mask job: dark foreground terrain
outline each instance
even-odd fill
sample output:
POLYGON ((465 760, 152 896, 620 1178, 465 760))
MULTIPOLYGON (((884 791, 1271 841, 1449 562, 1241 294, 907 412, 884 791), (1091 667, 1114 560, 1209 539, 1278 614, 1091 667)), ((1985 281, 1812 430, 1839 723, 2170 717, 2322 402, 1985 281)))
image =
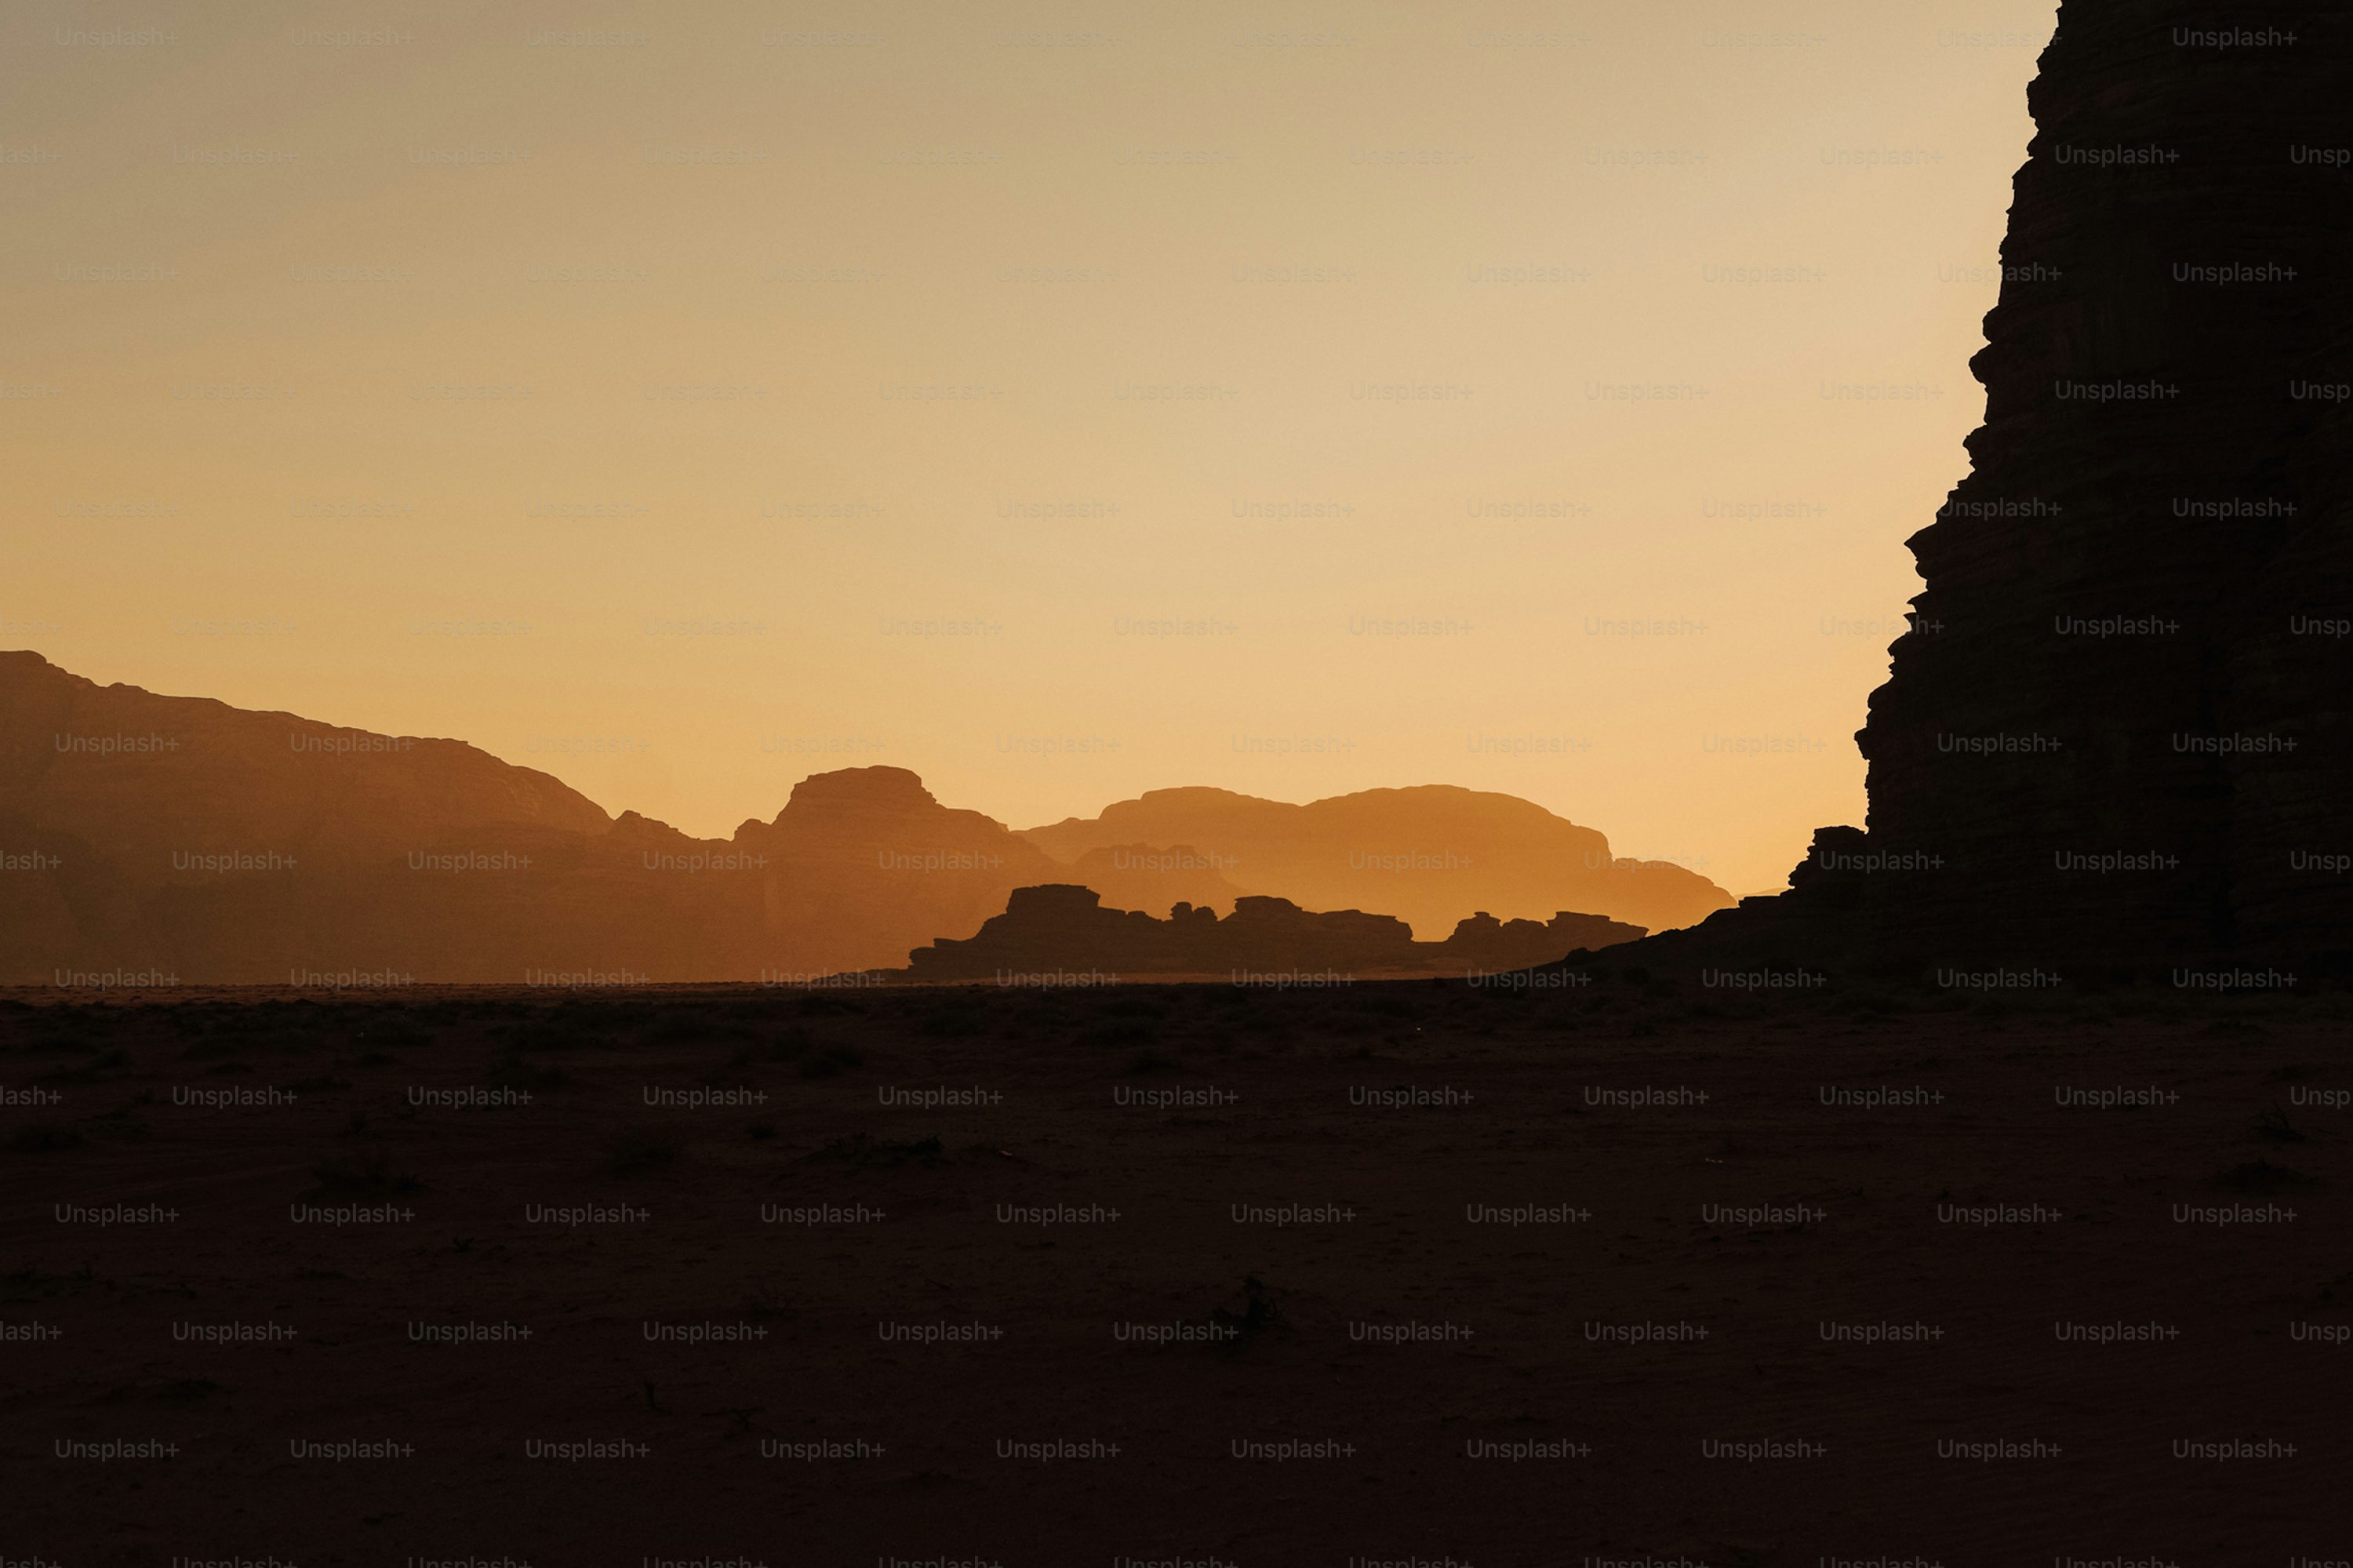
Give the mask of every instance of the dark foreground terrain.
POLYGON ((0 1557, 74 1567, 229 1559, 302 1564, 429 1562, 1103 1564, 1121 1558, 1236 1564, 1910 1562, 2243 1563, 2353 1558, 2353 1273, 2346 998, 1993 1000, 1952 993, 1679 994, 1621 975, 1537 993, 1429 982, 1315 990, 446 992, 0 1003, 0 1557))

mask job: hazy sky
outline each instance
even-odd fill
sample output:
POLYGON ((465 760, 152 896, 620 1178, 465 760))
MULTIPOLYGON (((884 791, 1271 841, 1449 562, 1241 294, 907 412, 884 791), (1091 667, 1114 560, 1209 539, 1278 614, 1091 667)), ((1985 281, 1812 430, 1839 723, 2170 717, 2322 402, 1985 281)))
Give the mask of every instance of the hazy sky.
POLYGON ((1862 821, 1863 766, 1852 742, 1917 579, 1904 545, 1961 474, 1983 395, 1970 375, 2052 0, 1290 6, 965 5, 110 5, 32 3, 0 16, 0 638, 88 675, 394 732, 456 736, 699 834, 773 814, 802 775, 866 762, 913 768, 944 800, 1031 826, 1155 787, 1202 782, 1297 801, 1372 786, 1447 781, 1520 794, 1608 833, 1619 853, 1682 860, 1738 893, 1778 887, 1816 824, 1862 821))

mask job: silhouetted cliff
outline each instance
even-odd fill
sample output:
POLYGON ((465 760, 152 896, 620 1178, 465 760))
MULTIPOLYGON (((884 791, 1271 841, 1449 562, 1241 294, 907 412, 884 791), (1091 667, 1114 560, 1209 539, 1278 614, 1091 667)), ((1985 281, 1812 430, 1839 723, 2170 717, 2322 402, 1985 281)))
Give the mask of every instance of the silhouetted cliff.
POLYGON ((1973 469, 1911 543, 1926 584, 1858 739, 1869 764, 1869 831, 1825 830, 1785 895, 1718 918, 1673 952, 1732 939, 1933 963, 1993 956, 2154 968, 2225 957, 2298 962, 2353 947, 2353 534, 2348 534, 2353 404, 2353 48, 2342 6, 2066 0, 2029 96, 2038 132, 2015 182, 2000 297, 1971 366, 1987 389, 1985 422, 1967 441, 1973 469))

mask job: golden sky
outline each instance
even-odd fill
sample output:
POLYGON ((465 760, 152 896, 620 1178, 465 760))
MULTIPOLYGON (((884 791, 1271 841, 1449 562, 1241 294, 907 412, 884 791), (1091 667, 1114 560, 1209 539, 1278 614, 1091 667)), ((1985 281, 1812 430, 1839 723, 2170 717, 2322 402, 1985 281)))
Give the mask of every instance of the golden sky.
POLYGON ((1961 474, 1983 395, 1970 375, 2052 0, 1405 5, 493 5, 31 4, 0 14, 0 638, 90 676, 395 732, 454 736, 699 834, 773 814, 806 773, 878 761, 915 768, 942 800, 1028 827, 1161 786, 1208 783, 1296 801, 1369 787, 1445 781, 1521 795, 1608 833, 1617 853, 1682 861, 1738 893, 1778 887, 1816 824, 1862 821, 1863 768, 1852 742, 1916 579, 1904 545, 1961 474))

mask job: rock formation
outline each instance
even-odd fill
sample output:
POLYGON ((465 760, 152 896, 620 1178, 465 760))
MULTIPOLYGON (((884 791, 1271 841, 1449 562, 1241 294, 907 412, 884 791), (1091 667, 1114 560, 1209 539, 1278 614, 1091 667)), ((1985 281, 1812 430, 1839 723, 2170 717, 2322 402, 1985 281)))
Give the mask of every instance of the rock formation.
POLYGON ((910 770, 875 766, 818 775, 797 784, 786 807, 768 824, 747 822, 738 829, 732 847, 764 857, 762 920, 772 951, 789 955, 795 970, 825 971, 897 966, 912 946, 942 930, 971 930, 1001 908, 1013 888, 1058 874, 1049 858, 983 813, 941 806, 910 770))
POLYGON ((2181 0, 2065 0, 2029 97, 2038 131, 2015 183, 2000 295, 1971 366, 1987 389, 1985 422, 1967 441, 1973 469, 1911 543, 1926 584, 1858 739, 1869 764, 1869 830, 1825 829, 1784 894, 1645 949, 1656 956, 1757 943, 1793 954, 1864 953, 1894 967, 1998 958, 2158 970, 2230 961, 2306 963, 2353 948, 2353 53, 2342 8, 2299 0, 2251 11, 2181 0))
POLYGON ((744 823, 731 840, 700 840, 632 812, 617 819, 555 779, 451 740, 394 736, 87 681, 27 652, 0 653, 0 983, 52 984, 59 972, 90 977, 176 975, 185 983, 365 983, 387 978, 495 983, 787 978, 893 965, 940 929, 973 930, 1017 888, 1056 874, 1054 863, 985 815, 944 808, 903 768, 855 768, 804 779, 774 821, 744 823))
POLYGON ((917 981, 983 981, 1005 985, 1089 985, 1150 978, 1311 984, 1409 976, 1462 976, 1512 971, 1552 962, 1579 948, 1596 948, 1634 940, 1642 929, 1595 916, 1560 912, 1546 923, 1523 919, 1504 922, 1483 912, 1464 919, 1444 942, 1417 942, 1403 920, 1358 911, 1309 912, 1287 899, 1258 895, 1240 896, 1230 916, 1179 903, 1165 921, 1143 913, 1105 908, 1093 890, 1068 884, 1017 889, 1003 914, 991 918, 968 940, 943 939, 911 953, 907 975, 917 981))
MULTIPOLYGON (((1217 921, 1211 906, 1250 906, 1221 924, 1270 940, 1229 943, 1237 962, 1281 964, 1291 950, 1361 968, 1378 959, 1425 973, 1430 957, 1404 923, 1378 915, 1299 916, 1324 934, 1303 948, 1281 933, 1282 900, 1242 897, 1216 852, 1116 840, 1075 853, 1076 871, 987 816, 942 806, 907 769, 861 767, 805 779, 773 821, 747 821, 727 840, 701 840, 630 811, 617 818, 554 779, 452 740, 396 736, 90 682, 27 652, 0 653, 0 984, 118 983, 174 976, 182 984, 353 985, 392 981, 555 984, 812 978, 900 966, 921 942, 980 930, 1019 889, 1083 876, 1106 903, 1217 921)), ((1465 922, 1479 936, 1444 959, 1459 969, 1546 960, 1636 930, 1578 916, 1567 927, 1465 922)), ((1482 858, 1513 860, 1509 842, 1480 841, 1482 858)))
POLYGON ((1314 908, 1365 907, 1397 914, 1426 936, 1445 932, 1469 909, 1541 918, 1565 903, 1659 931, 1691 924, 1734 902, 1721 887, 1683 866, 1613 856, 1607 837, 1515 797, 1443 785, 1368 790, 1299 805, 1207 788, 1162 789, 1112 805, 1094 819, 1069 819, 1020 835, 1069 867, 1086 853, 1111 845, 1183 845, 1208 858, 1236 888, 1289 897, 1314 908))

